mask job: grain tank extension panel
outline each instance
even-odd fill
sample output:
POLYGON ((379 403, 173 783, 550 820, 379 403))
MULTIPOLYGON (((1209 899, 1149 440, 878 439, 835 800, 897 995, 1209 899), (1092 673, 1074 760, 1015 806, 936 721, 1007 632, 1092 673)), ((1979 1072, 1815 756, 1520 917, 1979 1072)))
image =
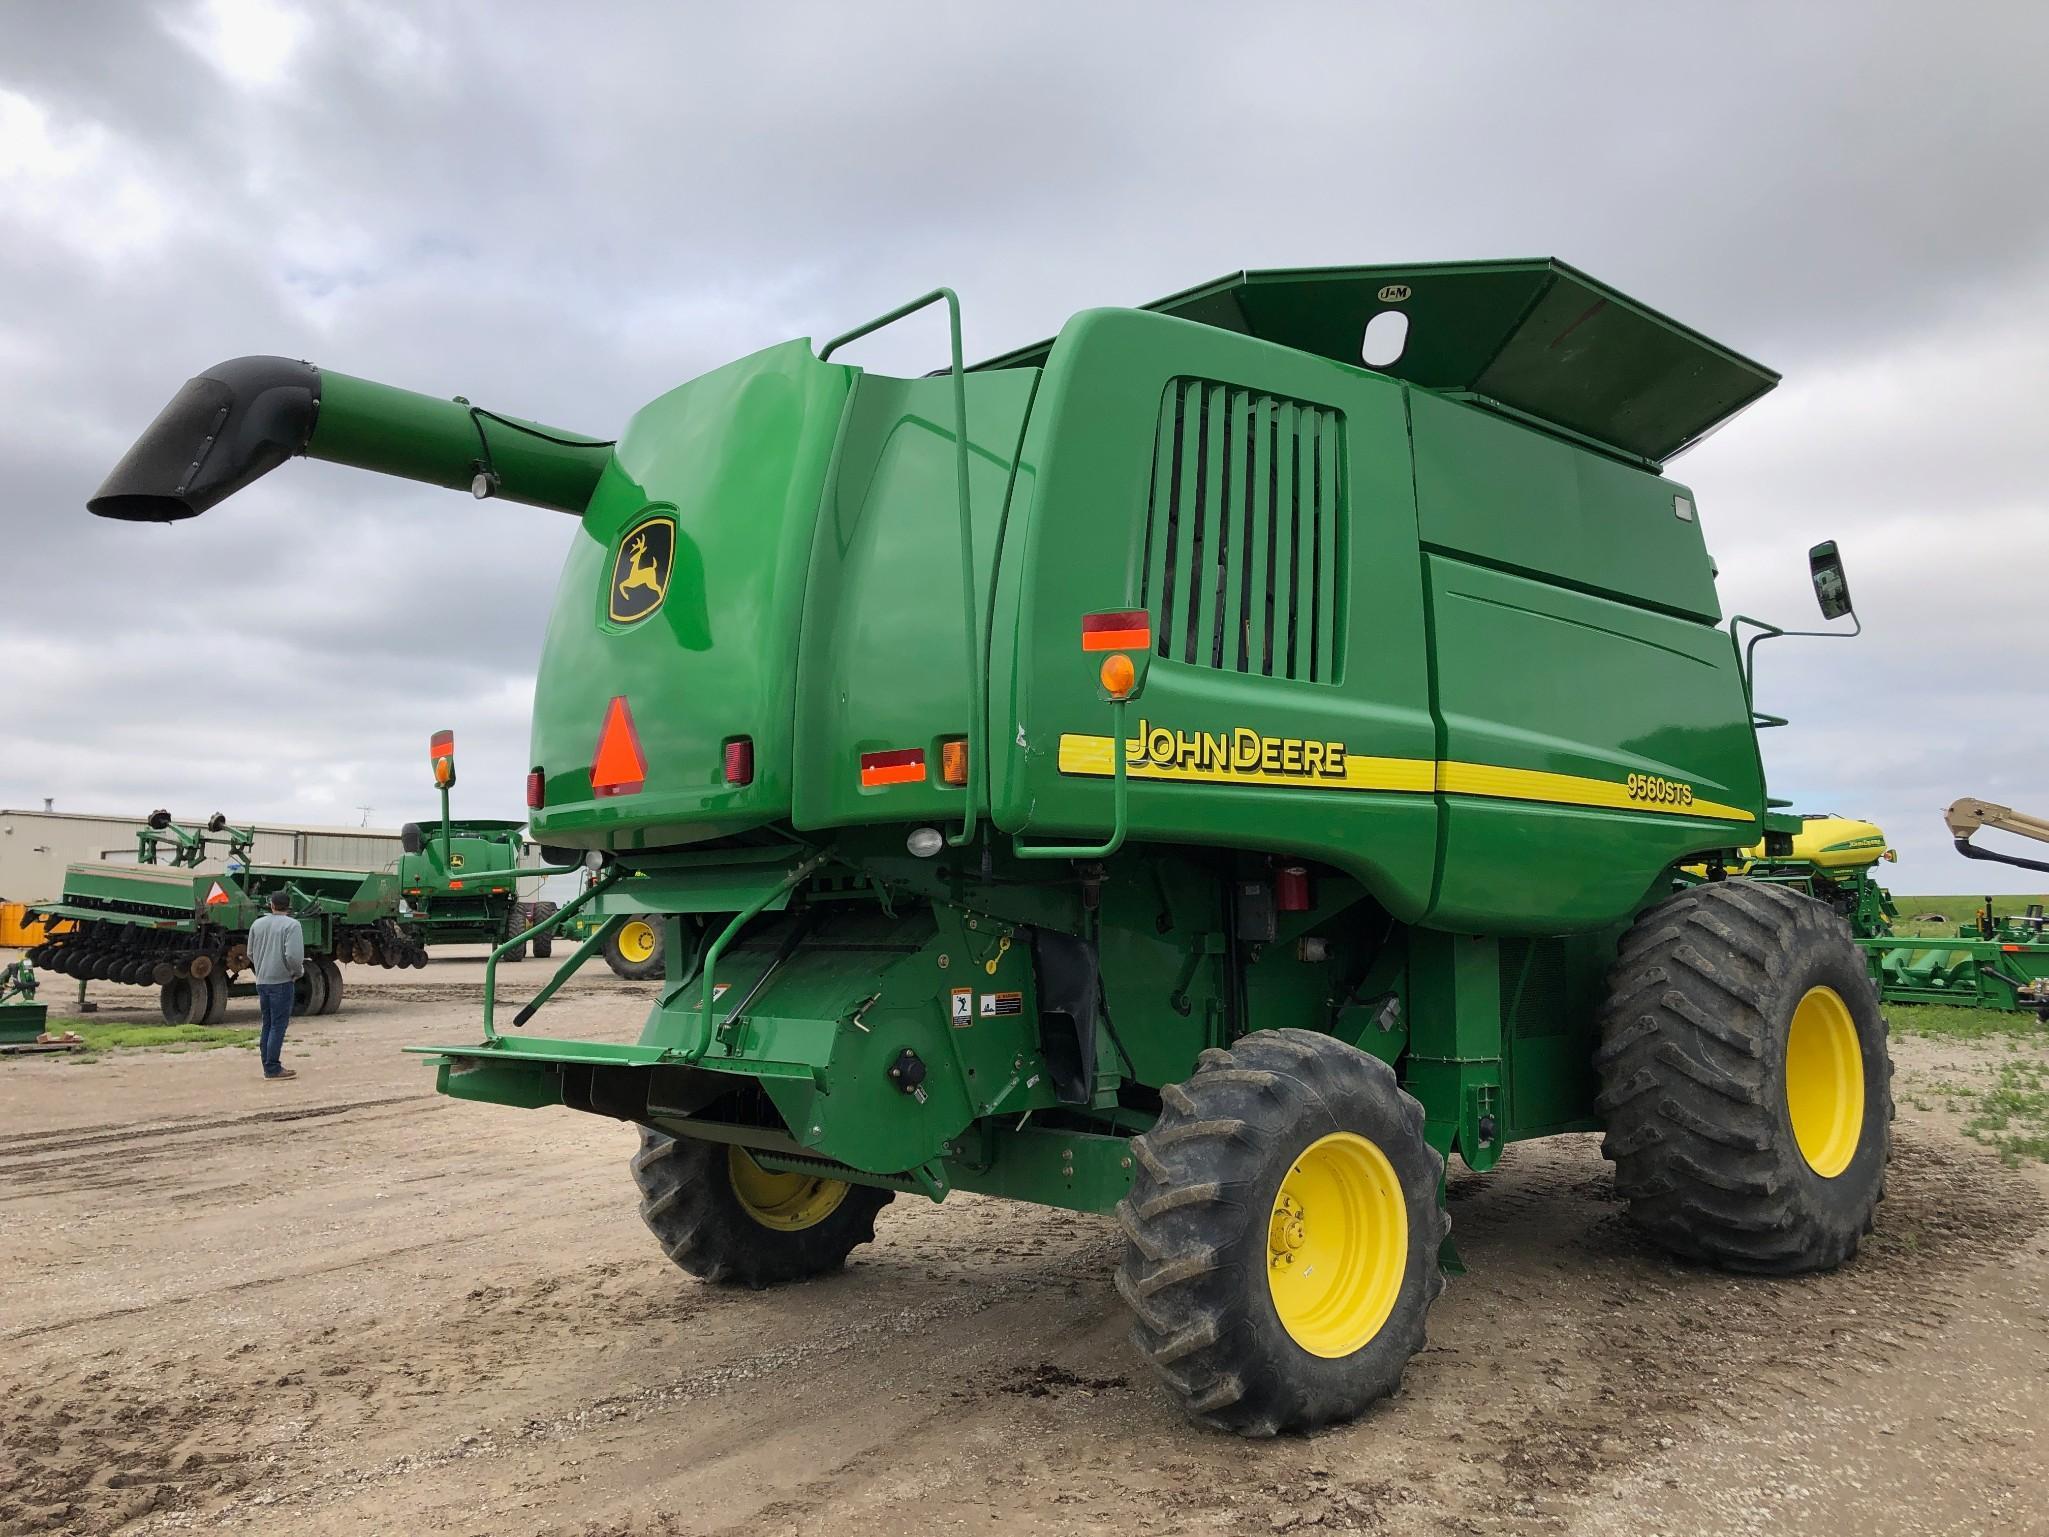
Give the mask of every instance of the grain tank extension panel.
MULTIPOLYGON (((1365 326, 1382 311, 1396 310, 1408 316, 1407 341, 1399 357, 1377 371, 1436 391, 1468 394, 1475 403, 1579 436, 1613 452, 1657 466, 1692 444, 1777 384, 1779 375, 1553 258, 1510 261, 1244 271, 1146 304, 1143 308, 1359 366, 1365 326)), ((984 368, 1042 366, 1053 343, 1046 341, 980 365, 984 368)))

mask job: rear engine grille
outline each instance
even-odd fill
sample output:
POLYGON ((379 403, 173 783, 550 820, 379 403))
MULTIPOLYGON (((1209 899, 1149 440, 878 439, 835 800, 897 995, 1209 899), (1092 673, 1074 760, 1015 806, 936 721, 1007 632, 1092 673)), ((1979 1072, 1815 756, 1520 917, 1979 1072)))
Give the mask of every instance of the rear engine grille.
POLYGON ((1173 380, 1163 397, 1146 531, 1142 600, 1154 617, 1160 658, 1242 673, 1324 683, 1339 682, 1344 513, 1342 414, 1335 410, 1204 379, 1173 380))

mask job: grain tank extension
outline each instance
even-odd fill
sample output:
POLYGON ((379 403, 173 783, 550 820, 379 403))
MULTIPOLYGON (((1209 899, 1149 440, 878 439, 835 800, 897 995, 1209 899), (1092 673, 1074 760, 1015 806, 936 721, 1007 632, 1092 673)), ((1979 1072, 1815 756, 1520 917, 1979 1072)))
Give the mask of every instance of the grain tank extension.
MULTIPOLYGON (((1663 463, 1776 383, 1774 374, 1558 262, 1510 262, 1242 273, 1142 308, 1082 311, 1050 341, 965 369, 954 295, 943 289, 819 349, 796 339, 723 366, 652 401, 613 441, 272 359, 243 359, 192 380, 109 478, 92 510, 131 520, 188 518, 298 453, 563 512, 567 551, 536 686, 528 797, 533 837, 596 878, 543 927, 586 936, 552 981, 504 1021, 491 970, 481 1040, 431 1049, 444 1093, 514 1107, 565 1106, 638 1124, 641 1211, 672 1260, 701 1277, 764 1286, 837 1268, 894 1195, 970 1190, 1116 1215, 1130 1243, 1117 1277, 1139 1350, 1192 1415, 1252 1435, 1346 1418, 1396 1386, 1454 1257, 1441 1195, 1449 1157, 1486 1171, 1514 1140, 1598 1129, 1634 1219, 1672 1250, 1737 1269, 1786 1274, 1840 1264, 1869 1228, 1889 1149, 1885 1032, 1861 956, 1839 916, 1790 887, 1735 878, 1743 848, 1785 853, 1799 824, 1767 801, 1744 657, 1723 620, 1695 495, 1663 463), (628 921, 659 928, 666 974, 637 1041, 595 1044, 526 1034, 556 986, 628 921), (884 378, 839 360, 842 346, 941 301, 953 320, 953 366, 925 378, 884 378)), ((1850 612, 1840 563, 1827 545, 1813 555, 1825 617, 1850 612)))

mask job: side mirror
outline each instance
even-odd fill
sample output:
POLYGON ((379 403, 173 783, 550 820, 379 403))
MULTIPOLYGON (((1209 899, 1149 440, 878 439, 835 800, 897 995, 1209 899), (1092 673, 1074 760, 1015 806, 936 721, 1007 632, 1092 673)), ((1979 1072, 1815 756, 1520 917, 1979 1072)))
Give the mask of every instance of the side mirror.
POLYGON ((1813 546, 1809 553, 1811 578, 1823 618, 1831 621, 1853 614, 1852 600, 1836 544, 1832 540, 1813 546))
POLYGON ((416 855, 422 852, 425 842, 422 827, 414 821, 403 824, 400 834, 401 848, 405 854, 416 855))

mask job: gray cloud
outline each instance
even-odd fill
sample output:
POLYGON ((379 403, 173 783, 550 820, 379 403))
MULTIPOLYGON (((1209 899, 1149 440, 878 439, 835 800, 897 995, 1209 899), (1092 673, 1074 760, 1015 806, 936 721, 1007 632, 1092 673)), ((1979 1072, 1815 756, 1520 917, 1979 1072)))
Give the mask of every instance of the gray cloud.
MULTIPOLYGON (((193 369, 241 352, 277 352, 602 433, 647 397, 720 361, 794 334, 829 335, 941 280, 962 289, 974 355, 1046 336, 1077 307, 1140 301, 1241 266, 1556 253, 1786 373, 1788 385, 1674 468, 1695 485, 1732 609, 1805 616, 1803 548, 1819 536, 1843 542, 1869 632, 1855 645, 1786 641, 1765 649, 1760 702, 1798 721, 1765 739, 1777 791, 1883 821, 1905 852, 1897 884, 1939 890, 1987 878, 1949 853, 1934 813, 1969 791, 2036 805, 2048 738, 2027 658, 2032 571, 2047 552, 2037 427, 2049 394, 2049 120, 2036 79, 2049 24, 2040 8, 1315 6, 777 7, 189 4, 17 3, 0 3, 0 465, 0 655, 0 803, 229 811, 240 816, 399 820, 427 804, 420 738, 444 723, 463 730, 470 809, 515 815, 531 671, 570 524, 560 517, 295 465, 193 526, 141 530, 95 523, 80 504, 135 432, 193 369)), ((869 346, 872 366, 922 370, 941 353, 936 326, 869 346)))

